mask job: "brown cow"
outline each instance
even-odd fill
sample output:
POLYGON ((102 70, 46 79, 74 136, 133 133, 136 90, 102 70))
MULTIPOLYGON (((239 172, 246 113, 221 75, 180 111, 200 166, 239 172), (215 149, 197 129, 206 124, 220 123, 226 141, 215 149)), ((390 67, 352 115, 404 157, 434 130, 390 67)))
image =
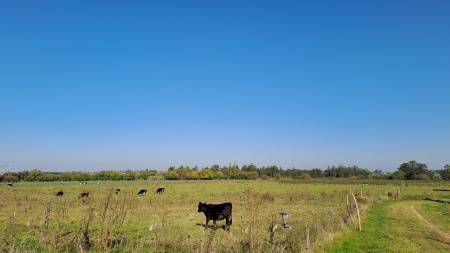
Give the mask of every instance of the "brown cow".
POLYGON ((78 198, 79 199, 81 199, 89 197, 89 192, 84 192, 80 193, 80 194, 78 198))

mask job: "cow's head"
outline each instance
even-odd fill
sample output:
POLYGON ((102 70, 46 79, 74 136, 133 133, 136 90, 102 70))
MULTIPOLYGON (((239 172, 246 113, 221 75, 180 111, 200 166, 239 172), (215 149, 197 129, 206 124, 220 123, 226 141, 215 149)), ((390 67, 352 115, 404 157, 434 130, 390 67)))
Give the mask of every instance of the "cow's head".
POLYGON ((203 203, 199 202, 198 208, 198 212, 202 212, 206 211, 206 205, 207 207, 206 203, 203 203))

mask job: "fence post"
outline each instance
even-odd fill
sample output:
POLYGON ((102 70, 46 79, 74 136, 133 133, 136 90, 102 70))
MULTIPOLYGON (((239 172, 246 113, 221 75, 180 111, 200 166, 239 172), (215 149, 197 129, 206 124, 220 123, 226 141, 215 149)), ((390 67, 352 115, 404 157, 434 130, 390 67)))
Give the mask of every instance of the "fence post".
POLYGON ((282 225, 285 230, 286 236, 288 236, 291 229, 292 229, 288 222, 289 213, 288 215, 287 213, 284 206, 283 207, 282 205, 280 214, 282 217, 283 223, 282 225))
POLYGON ((347 214, 350 215, 350 206, 349 195, 347 192, 346 198, 347 210, 347 214))
POLYGON ((275 219, 275 215, 273 215, 272 218, 271 226, 270 231, 271 229, 270 236, 270 244, 273 244, 274 241, 274 237, 277 227, 275 219))
POLYGON ((360 216, 358 204, 355 197, 353 193, 352 194, 356 207, 357 211, 357 215, 359 227, 359 231, 362 231, 361 226, 360 216))
POLYGON ((309 228, 309 223, 306 223, 306 248, 307 252, 310 252, 310 243, 309 228))
POLYGON ((47 240, 48 228, 49 221, 51 208, 51 199, 48 199, 47 201, 45 217, 45 221, 43 231, 43 239, 46 240, 47 240))

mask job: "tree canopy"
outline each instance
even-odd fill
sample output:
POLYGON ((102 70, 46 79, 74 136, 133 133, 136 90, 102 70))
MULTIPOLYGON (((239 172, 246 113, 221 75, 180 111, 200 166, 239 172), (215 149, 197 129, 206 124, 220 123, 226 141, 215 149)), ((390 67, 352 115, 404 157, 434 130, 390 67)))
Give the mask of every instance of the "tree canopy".
POLYGON ((432 175, 430 171, 427 169, 427 165, 422 163, 419 163, 413 160, 409 162, 401 164, 401 166, 397 169, 400 171, 404 172, 404 177, 408 180, 413 180, 430 179, 432 175))
POLYGON ((37 169, 14 172, 7 172, 0 175, 0 182, 30 182, 73 181, 122 180, 145 180, 154 179, 177 180, 209 180, 232 179, 248 180, 274 178, 312 179, 321 178, 340 178, 363 179, 426 180, 430 179, 441 180, 450 180, 450 165, 446 164, 442 170, 431 171, 427 169, 427 165, 413 160, 403 164, 393 173, 385 174, 380 170, 376 170, 372 173, 367 169, 359 167, 355 165, 349 166, 342 165, 337 166, 333 165, 324 170, 318 168, 314 168, 309 170, 292 168, 286 170, 275 165, 259 167, 252 163, 241 167, 237 165, 220 166, 215 164, 210 167, 199 168, 196 166, 192 168, 183 166, 176 167, 171 165, 166 171, 146 170, 127 171, 105 170, 97 172, 82 172, 76 171, 55 173, 43 172, 37 169))

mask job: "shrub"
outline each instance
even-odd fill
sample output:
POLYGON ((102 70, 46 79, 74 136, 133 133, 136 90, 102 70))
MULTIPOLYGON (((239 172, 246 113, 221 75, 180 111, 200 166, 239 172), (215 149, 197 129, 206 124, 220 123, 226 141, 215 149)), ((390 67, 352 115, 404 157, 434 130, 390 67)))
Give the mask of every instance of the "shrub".
POLYGON ((276 173, 275 175, 275 179, 278 180, 282 179, 281 178, 281 174, 280 173, 276 173))

